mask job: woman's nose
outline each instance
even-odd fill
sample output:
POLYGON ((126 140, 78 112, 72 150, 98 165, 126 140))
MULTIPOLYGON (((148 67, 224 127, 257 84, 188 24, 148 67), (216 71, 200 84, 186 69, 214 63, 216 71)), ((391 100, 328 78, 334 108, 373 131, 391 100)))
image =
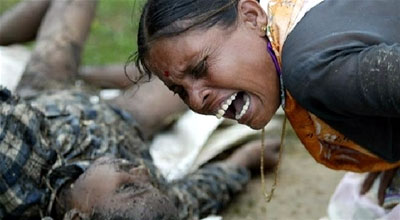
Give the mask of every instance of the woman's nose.
POLYGON ((189 107, 194 111, 199 113, 204 114, 206 113, 206 109, 207 103, 209 97, 210 91, 205 89, 194 86, 188 90, 188 97, 189 95, 188 103, 189 107))

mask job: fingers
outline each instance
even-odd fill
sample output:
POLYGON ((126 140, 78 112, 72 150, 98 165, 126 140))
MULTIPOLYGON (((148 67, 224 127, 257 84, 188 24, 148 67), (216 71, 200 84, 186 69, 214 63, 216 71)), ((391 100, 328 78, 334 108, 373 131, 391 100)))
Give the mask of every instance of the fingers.
MULTIPOLYGON (((391 183, 397 169, 398 168, 389 170, 383 172, 382 177, 380 180, 379 185, 377 196, 378 198, 378 205, 382 205, 384 201, 385 195, 386 190, 391 183)), ((360 192, 361 196, 362 195, 368 192, 371 188, 374 182, 381 172, 371 172, 373 173, 369 173, 363 183, 360 192)))
POLYGON ((393 178, 396 169, 391 169, 393 170, 390 170, 383 172, 383 175, 381 179, 378 191, 378 201, 379 205, 382 205, 384 201, 385 193, 386 189, 390 184, 393 178))
POLYGON ((369 173, 363 183, 361 189, 360 194, 362 195, 369 191, 371 188, 375 180, 378 176, 380 172, 371 172, 373 173, 369 173))

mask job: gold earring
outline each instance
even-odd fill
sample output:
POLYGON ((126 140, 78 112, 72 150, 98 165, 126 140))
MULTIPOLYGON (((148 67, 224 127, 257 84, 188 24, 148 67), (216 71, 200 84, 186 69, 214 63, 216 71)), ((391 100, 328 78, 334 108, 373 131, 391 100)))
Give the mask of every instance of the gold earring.
POLYGON ((264 25, 261 27, 261 31, 266 34, 267 29, 267 25, 264 25))

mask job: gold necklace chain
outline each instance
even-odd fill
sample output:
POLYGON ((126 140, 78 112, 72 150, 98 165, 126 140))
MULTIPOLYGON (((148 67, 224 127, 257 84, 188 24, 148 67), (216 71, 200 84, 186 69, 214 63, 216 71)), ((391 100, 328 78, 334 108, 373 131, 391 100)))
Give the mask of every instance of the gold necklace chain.
POLYGON ((262 129, 261 146, 261 159, 260 157, 261 163, 260 167, 261 177, 261 183, 264 195, 267 203, 269 203, 270 202, 272 198, 277 185, 278 179, 278 171, 280 164, 284 145, 284 141, 286 133, 286 116, 284 116, 282 128, 282 130, 280 142, 280 147, 277 165, 275 166, 274 171, 274 181, 269 193, 268 195, 266 191, 264 172, 264 161, 265 141, 265 128, 262 129))

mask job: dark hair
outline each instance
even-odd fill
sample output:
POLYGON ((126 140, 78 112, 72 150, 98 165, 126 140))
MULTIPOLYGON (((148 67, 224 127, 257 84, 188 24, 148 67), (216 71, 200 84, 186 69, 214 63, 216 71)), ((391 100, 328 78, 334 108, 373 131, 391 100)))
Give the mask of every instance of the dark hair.
POLYGON ((217 24, 225 27, 229 27, 236 23, 237 13, 237 4, 239 0, 148 0, 143 9, 139 24, 138 36, 137 41, 138 50, 136 54, 135 62, 141 76, 137 81, 146 74, 151 78, 151 72, 145 60, 150 44, 156 40, 162 38, 176 36, 186 31, 196 28, 208 28, 217 24))

